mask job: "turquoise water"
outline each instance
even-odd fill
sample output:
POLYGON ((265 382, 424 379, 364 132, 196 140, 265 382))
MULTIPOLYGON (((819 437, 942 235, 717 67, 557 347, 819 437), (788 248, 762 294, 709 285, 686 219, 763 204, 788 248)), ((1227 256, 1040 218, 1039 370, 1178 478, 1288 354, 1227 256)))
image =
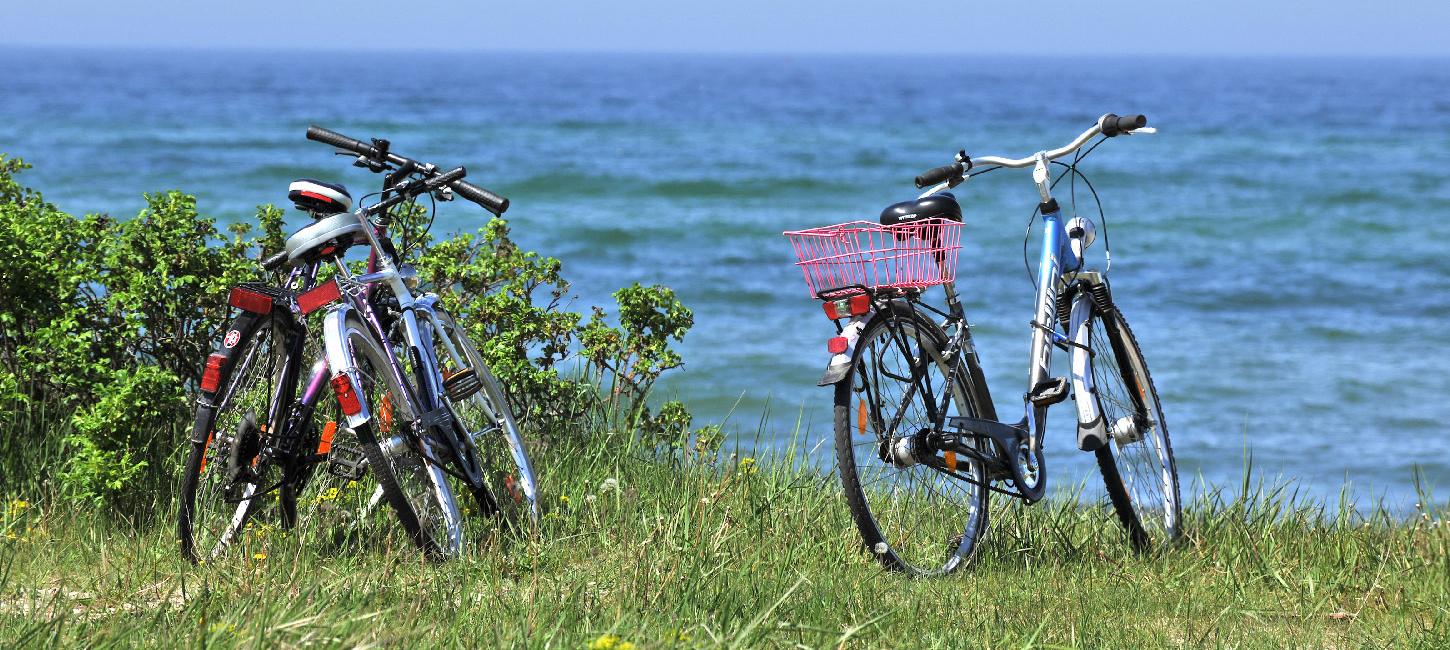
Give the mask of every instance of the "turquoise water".
MULTIPOLYGON (((359 195, 378 181, 301 136, 313 122, 359 137, 384 136, 409 156, 469 167, 471 180, 511 197, 515 236, 524 246, 562 258, 582 308, 607 303, 609 290, 636 280, 671 284, 696 311, 697 325, 683 345, 687 367, 663 383, 692 406, 699 425, 720 420, 751 441, 768 404, 761 444, 775 444, 796 429, 820 458, 830 451, 829 392, 813 387, 826 361, 825 342, 833 331, 807 293, 781 230, 873 217, 886 204, 914 196, 911 178, 957 151, 1018 156, 1063 144, 1105 112, 1145 112, 1160 135, 1108 141, 1083 167, 1102 195, 1111 235, 1115 294, 1141 341, 1162 395, 1182 475, 1233 486, 1251 450, 1257 470, 1296 478, 1313 493, 1333 497, 1348 477, 1359 495, 1412 503, 1411 467, 1450 490, 1450 258, 1445 240, 1450 209, 1450 68, 1445 60, 1056 59, 507 55, 134 52, 0 49, 0 149, 33 162, 30 180, 67 211, 134 214, 142 191, 178 188, 197 194, 202 209, 225 220, 246 219, 258 202, 284 202, 287 180, 309 175, 346 182, 359 195)), ((1022 236, 1036 197, 1027 172, 1003 170, 959 187, 967 226, 958 274, 999 411, 1013 412, 1025 386, 1032 291, 1022 263, 1022 236)), ((1057 485, 1091 479, 1089 459, 1073 450, 1069 408, 1055 411, 1049 461, 1057 485)), ((439 214, 442 230, 473 229, 486 215, 460 201, 439 214)))

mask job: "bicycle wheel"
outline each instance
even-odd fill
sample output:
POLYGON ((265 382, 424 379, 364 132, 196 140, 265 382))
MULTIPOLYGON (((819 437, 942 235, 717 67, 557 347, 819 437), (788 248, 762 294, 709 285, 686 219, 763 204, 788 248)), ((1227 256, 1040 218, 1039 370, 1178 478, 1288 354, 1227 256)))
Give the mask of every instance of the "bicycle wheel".
POLYGON ((971 556, 988 522, 987 474, 981 462, 953 454, 935 453, 934 464, 954 468, 957 477, 921 462, 922 435, 935 427, 930 415, 947 390, 946 411, 937 416, 976 416, 980 411, 960 369, 949 381, 949 368, 942 355, 947 339, 942 330, 918 313, 877 313, 857 341, 852 375, 836 384, 834 413, 837 460, 849 509, 866 546, 886 568, 918 575, 944 575, 955 570, 971 556))
POLYGON ((415 431, 408 394, 395 376, 384 350, 361 320, 351 313, 344 323, 344 342, 362 390, 358 397, 368 408, 371 416, 367 425, 353 428, 375 481, 381 486, 381 495, 390 505, 415 545, 431 558, 455 555, 462 549, 459 511, 447 475, 441 467, 440 449, 429 438, 415 431))
POLYGON ((463 378, 459 373, 471 372, 478 383, 477 389, 457 391, 457 399, 449 398, 454 414, 473 441, 486 484, 473 492, 482 514, 493 518, 506 527, 515 529, 530 528, 537 523, 539 512, 537 481, 528 457, 523 437, 507 405, 503 391, 466 333, 447 313, 438 310, 437 317, 442 331, 435 333, 435 351, 442 376, 455 380, 463 378))
POLYGON ((1181 532, 1181 510, 1179 484, 1168 431, 1157 392, 1140 349, 1120 310, 1114 308, 1104 315, 1095 307, 1089 321, 1090 348, 1094 351, 1092 371, 1096 400, 1112 441, 1095 451, 1109 498, 1134 547, 1143 550, 1177 539, 1181 532))
MULTIPOLYGON (((250 329, 238 326, 229 329, 228 340, 236 350, 231 357, 236 360, 228 378, 212 398, 215 408, 199 404, 192 430, 208 432, 204 442, 189 442, 191 449, 183 471, 178 518, 178 535, 183 556, 193 563, 215 558, 237 540, 270 502, 277 500, 280 468, 259 454, 276 386, 288 360, 281 342, 283 328, 279 322, 268 320, 240 342, 230 338, 250 329)), ((277 511, 285 520, 287 513, 284 507, 277 511)))

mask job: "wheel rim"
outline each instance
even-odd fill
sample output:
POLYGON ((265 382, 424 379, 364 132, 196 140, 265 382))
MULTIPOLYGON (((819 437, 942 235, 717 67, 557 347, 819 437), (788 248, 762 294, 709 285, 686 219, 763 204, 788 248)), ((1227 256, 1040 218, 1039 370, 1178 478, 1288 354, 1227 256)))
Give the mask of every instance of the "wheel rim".
POLYGON ((443 330, 437 349, 440 370, 447 378, 465 368, 471 368, 481 383, 480 389, 471 396, 451 403, 455 414, 465 429, 472 435, 479 462, 483 470, 487 496, 480 495, 479 508, 496 506, 492 519, 509 527, 532 527, 538 519, 537 481, 526 452, 523 438, 509 410, 502 390, 465 333, 445 314, 439 312, 438 317, 443 330))
MULTIPOLYGON (((365 400, 372 415, 370 422, 372 433, 383 453, 387 466, 413 513, 423 537, 420 541, 426 552, 450 555, 460 553, 462 541, 457 505, 445 472, 427 458, 443 462, 427 436, 419 437, 411 432, 413 416, 398 397, 403 394, 368 333, 352 326, 348 333, 365 400)), ((383 508, 364 508, 379 517, 383 508)), ((370 494, 370 504, 376 505, 376 498, 370 494)))
POLYGON ((275 500, 276 492, 257 493, 280 483, 275 466, 264 459, 239 459, 250 466, 251 475, 235 480, 228 471, 233 451, 241 436, 256 436, 255 441, 260 444, 276 379, 281 370, 282 359, 269 328, 263 327, 255 333, 241 353, 225 388, 219 394, 219 401, 211 423, 202 461, 197 468, 195 493, 188 496, 188 513, 183 543, 190 559, 204 561, 217 557, 229 546, 243 539, 249 528, 263 534, 277 524, 267 519, 267 506, 275 500))
POLYGON ((1152 543, 1175 538, 1179 528, 1178 493, 1176 487, 1176 473, 1167 440, 1167 431, 1157 394, 1138 349, 1114 313, 1111 326, 1100 317, 1092 319, 1090 348, 1098 352, 1093 359, 1093 377, 1098 406, 1109 433, 1111 455, 1134 519, 1129 527, 1137 543, 1152 543))
MULTIPOLYGON (((924 353, 911 353, 912 358, 928 359, 926 377, 937 400, 946 386, 945 367, 934 339, 918 336, 918 326, 901 322, 898 337, 891 335, 890 328, 880 327, 859 343, 857 372, 853 373, 851 427, 852 455, 860 491, 876 534, 865 530, 870 551, 888 564, 919 574, 948 573, 969 556, 984 523, 986 503, 984 489, 920 463, 906 465, 901 442, 932 428, 922 391, 917 391, 906 401, 907 385, 896 379, 912 376, 905 344, 924 353), (892 463, 881 459, 883 445, 892 450, 892 463)), ((945 463, 957 465, 957 472, 985 485, 985 473, 979 462, 954 454, 949 463, 945 454, 936 454, 945 463)), ((972 416, 959 383, 954 385, 946 416, 972 416)))

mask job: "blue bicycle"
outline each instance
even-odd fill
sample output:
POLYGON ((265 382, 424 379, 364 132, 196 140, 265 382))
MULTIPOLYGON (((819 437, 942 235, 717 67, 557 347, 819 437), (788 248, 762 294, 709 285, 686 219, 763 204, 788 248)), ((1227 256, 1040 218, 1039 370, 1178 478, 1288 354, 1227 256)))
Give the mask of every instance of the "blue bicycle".
POLYGON ((1076 401, 1078 448, 1095 454, 1111 503, 1135 548, 1145 549, 1173 541, 1181 532, 1180 492, 1175 463, 1159 399, 1139 346, 1113 299, 1105 273, 1086 269, 1083 253, 1096 240, 1096 223, 1080 215, 1066 220, 1051 190, 1064 177, 1091 187, 1076 165, 1108 137, 1152 132, 1143 116, 1108 115, 1064 147, 1017 159, 958 153, 954 163, 917 176, 917 188, 931 186, 918 199, 888 206, 878 223, 858 222, 785 233, 795 246, 806 281, 838 330, 827 346, 832 358, 819 385, 834 386, 834 420, 837 461, 850 510, 867 548, 888 568, 923 575, 951 573, 970 557, 987 527, 989 493, 996 492, 1034 504, 1045 496, 1047 481, 1042 446, 1048 408, 1071 397, 1076 401), (962 220, 960 204, 948 190, 973 176, 1000 168, 1030 168, 1038 191, 1043 235, 1037 271, 1029 377, 1020 421, 1000 422, 990 396, 954 280, 962 220), (1068 376, 1052 375, 1052 356, 1059 348, 1071 357, 1068 376), (945 310, 922 301, 924 291, 939 284, 945 290, 945 310), (1066 168, 1055 180, 1050 172, 1053 164, 1066 168))

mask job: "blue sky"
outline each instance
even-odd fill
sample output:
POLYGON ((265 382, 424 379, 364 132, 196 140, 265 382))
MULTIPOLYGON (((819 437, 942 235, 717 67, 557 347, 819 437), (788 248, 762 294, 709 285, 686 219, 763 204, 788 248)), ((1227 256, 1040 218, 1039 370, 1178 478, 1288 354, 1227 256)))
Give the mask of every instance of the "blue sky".
POLYGON ((226 3, 191 0, 151 0, 136 3, 107 0, 5 0, 0 12, 0 45, 32 45, 220 48, 391 49, 624 52, 965 53, 1252 55, 1450 55, 1450 0, 1259 0, 1204 0, 1181 2, 1031 0, 883 2, 860 0, 728 0, 717 2, 655 0, 512 2, 441 0, 406 3, 356 0, 329 6, 301 1, 253 0, 226 3))

